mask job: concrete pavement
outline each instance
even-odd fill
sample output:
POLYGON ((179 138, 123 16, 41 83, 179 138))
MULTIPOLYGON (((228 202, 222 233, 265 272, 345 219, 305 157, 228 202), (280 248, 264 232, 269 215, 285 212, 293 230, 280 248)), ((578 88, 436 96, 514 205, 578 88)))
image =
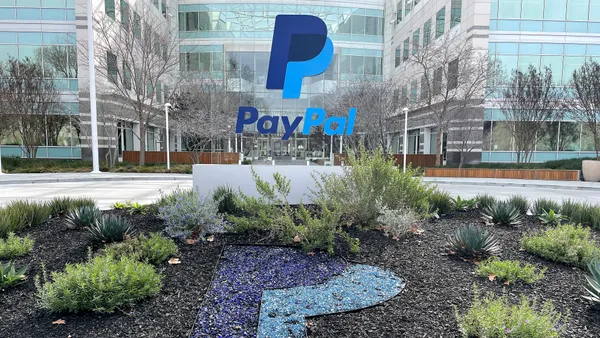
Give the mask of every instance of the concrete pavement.
MULTIPOLYGON (((0 175, 0 205, 5 205, 8 201, 18 199, 49 200, 57 196, 90 197, 98 201, 100 208, 107 209, 113 203, 117 201, 121 202, 130 201, 144 203, 153 203, 160 195, 160 191, 167 192, 179 188, 192 188, 192 175, 178 174, 150 174, 104 173, 97 174, 83 173, 67 173, 65 174, 16 174, 0 175)), ((464 198, 471 198, 480 193, 491 193, 503 199, 516 194, 522 195, 532 200, 541 197, 549 198, 559 201, 569 198, 600 204, 600 183, 596 182, 552 181, 494 179, 454 178, 425 178, 425 181, 434 183, 454 196, 459 195, 464 198)))

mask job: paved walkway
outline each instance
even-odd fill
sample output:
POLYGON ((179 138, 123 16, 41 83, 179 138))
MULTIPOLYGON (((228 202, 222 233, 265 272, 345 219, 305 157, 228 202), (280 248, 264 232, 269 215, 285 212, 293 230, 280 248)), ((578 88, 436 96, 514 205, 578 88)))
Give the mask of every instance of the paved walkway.
MULTIPOLYGON (((38 200, 49 200, 55 197, 68 195, 75 197, 84 196, 96 199, 100 207, 105 209, 115 202, 136 201, 142 203, 153 203, 160 195, 160 191, 171 191, 177 188, 192 188, 192 175, 178 174, 150 174, 104 173, 99 174, 83 173, 64 173, 62 174, 16 174, 0 175, 0 206, 11 200, 24 198, 38 200)), ((429 182, 436 183, 440 188, 448 191, 454 196, 459 195, 464 198, 471 198, 480 193, 490 193, 503 198, 519 194, 531 199, 542 197, 549 198, 559 201, 569 198, 600 204, 600 182, 550 181, 530 180, 490 179, 458 178, 424 178, 429 182)))

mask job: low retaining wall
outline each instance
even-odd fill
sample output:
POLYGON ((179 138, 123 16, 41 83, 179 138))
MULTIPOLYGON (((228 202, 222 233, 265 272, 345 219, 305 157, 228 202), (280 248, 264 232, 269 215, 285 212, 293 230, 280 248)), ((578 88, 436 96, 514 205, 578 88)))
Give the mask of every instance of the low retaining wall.
POLYGON ((425 168, 425 177, 456 177, 479 178, 493 178, 516 179, 543 180, 579 181, 580 177, 580 171, 576 170, 562 170, 540 169, 492 169, 466 168, 462 169, 454 168, 425 168))
POLYGON ((259 197, 258 191, 256 189, 251 170, 253 168, 260 178, 270 183, 274 183, 273 174, 278 173, 290 180, 290 193, 288 197, 289 203, 293 204, 306 203, 310 202, 311 189, 316 190, 316 185, 312 176, 313 172, 324 173, 330 173, 343 174, 343 168, 330 166, 295 166, 291 165, 273 166, 255 166, 243 165, 239 166, 223 165, 200 164, 198 165, 193 165, 193 187, 199 191, 201 195, 205 196, 208 192, 213 191, 221 185, 229 185, 237 190, 239 188, 246 194, 250 196, 259 197))

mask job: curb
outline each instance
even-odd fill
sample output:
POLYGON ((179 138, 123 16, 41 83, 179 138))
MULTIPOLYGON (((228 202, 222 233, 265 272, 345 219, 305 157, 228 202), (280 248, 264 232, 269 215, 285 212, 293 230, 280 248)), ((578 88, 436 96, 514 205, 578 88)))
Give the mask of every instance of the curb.
POLYGON ((566 185, 558 183, 556 184, 531 183, 503 182, 485 181, 487 182, 471 181, 441 180, 430 179, 432 180, 425 180, 428 182, 437 184, 458 185, 483 186, 513 187, 528 188, 541 188, 554 189, 573 190, 596 191, 600 191, 600 184, 596 186, 592 185, 588 186, 582 185, 566 185))
POLYGON ((149 177, 138 176, 126 177, 128 176, 116 177, 96 177, 74 178, 60 178, 18 179, 10 179, 4 180, 0 179, 0 185, 23 184, 50 183, 63 183, 86 182, 99 182, 122 181, 192 181, 192 175, 186 174, 181 174, 181 177, 175 176, 147 176, 149 177))

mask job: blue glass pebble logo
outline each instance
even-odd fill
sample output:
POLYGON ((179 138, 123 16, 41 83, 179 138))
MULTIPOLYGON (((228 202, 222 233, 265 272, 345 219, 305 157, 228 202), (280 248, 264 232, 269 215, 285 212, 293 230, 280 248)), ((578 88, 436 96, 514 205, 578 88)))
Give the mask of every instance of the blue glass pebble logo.
POLYGON ((404 280, 389 271, 374 266, 346 264, 343 260, 320 253, 310 256, 295 248, 283 247, 248 246, 230 246, 225 249, 216 271, 214 279, 204 299, 191 338, 207 337, 230 338, 244 337, 273 338, 306 337, 305 318, 315 316, 356 310, 376 305, 397 295, 404 287, 404 280))
MULTIPOLYGON (((305 77, 320 75, 331 65, 334 53, 334 47, 331 40, 327 35, 327 28, 325 22, 318 17, 309 15, 278 15, 275 22, 269 66, 267 77, 266 88, 271 89, 283 90, 282 97, 286 99, 300 99, 302 82, 305 77)), ((326 118, 325 110, 321 108, 307 108, 304 116, 298 116, 291 122, 287 116, 281 117, 284 133, 282 140, 288 140, 304 118, 305 122, 301 134, 308 135, 312 127, 323 125, 325 135, 352 135, 356 114, 356 108, 349 108, 348 118, 334 116, 326 118)), ((243 133, 244 125, 257 124, 257 130, 262 134, 278 134, 280 116, 264 116, 260 118, 256 107, 246 106, 239 107, 235 133, 243 133), (268 121, 270 126, 265 127, 268 121)))

